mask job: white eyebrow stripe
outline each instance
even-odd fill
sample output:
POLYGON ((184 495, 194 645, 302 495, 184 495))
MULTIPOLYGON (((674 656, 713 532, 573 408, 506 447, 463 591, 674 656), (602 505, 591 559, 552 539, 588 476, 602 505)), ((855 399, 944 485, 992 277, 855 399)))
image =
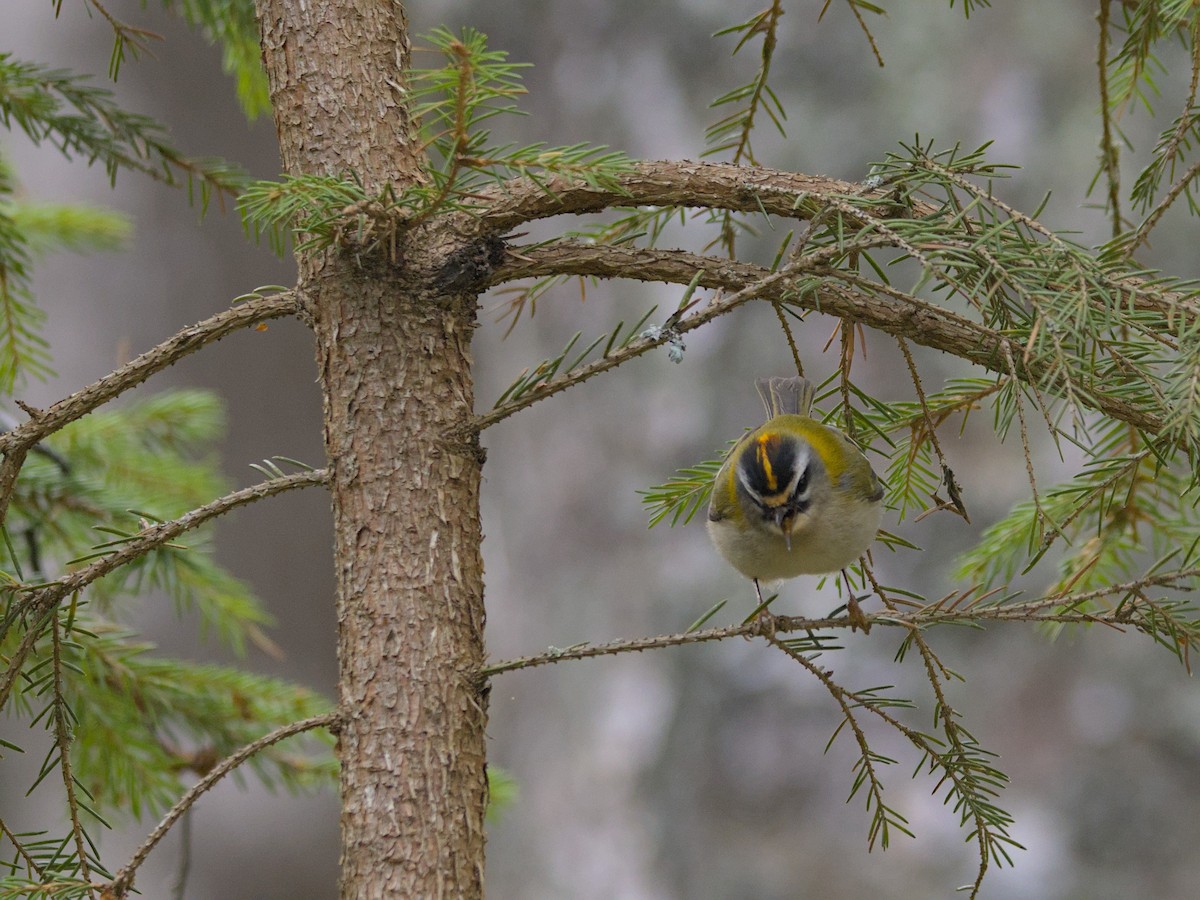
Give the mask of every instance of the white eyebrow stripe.
MULTIPOLYGON (((809 470, 811 462, 811 455, 807 443, 801 445, 796 456, 795 467, 792 478, 788 484, 787 494, 790 498, 796 491, 799 482, 809 470)), ((806 483, 800 499, 806 499, 811 489, 811 478, 806 483)))

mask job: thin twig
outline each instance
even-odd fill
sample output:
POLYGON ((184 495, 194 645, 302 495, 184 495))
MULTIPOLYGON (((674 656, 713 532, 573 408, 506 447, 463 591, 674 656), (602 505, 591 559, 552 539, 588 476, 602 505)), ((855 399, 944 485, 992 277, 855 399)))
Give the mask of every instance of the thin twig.
POLYGON ((86 4, 91 6, 95 9, 109 22, 110 26, 119 39, 128 41, 137 49, 143 49, 144 45, 137 39, 141 37, 151 37, 158 40, 163 40, 162 36, 146 29, 130 25, 116 18, 100 0, 85 0, 86 4))
MULTIPOLYGON (((470 430, 477 432, 487 428, 540 400, 545 399, 658 347, 673 337, 686 333, 753 300, 772 294, 776 295, 809 267, 818 267, 824 261, 807 257, 776 272, 763 275, 759 281, 746 285, 732 295, 715 300, 702 310, 675 323, 670 331, 656 337, 644 337, 638 338, 616 351, 547 381, 523 394, 517 399, 506 403, 481 416, 476 416, 469 424, 470 430)), ((825 256, 824 252, 814 252, 813 257, 825 256)))
MULTIPOLYGON (((963 358, 990 371, 1007 375, 1002 348, 1010 344, 1017 355, 1018 377, 1027 382, 1041 381, 1049 365, 1037 355, 1023 360, 1024 346, 999 330, 989 328, 945 308, 888 285, 871 281, 856 273, 834 269, 817 269, 808 274, 824 276, 814 291, 799 295, 787 280, 764 286, 762 281, 772 273, 765 267, 682 251, 602 246, 567 240, 518 249, 492 277, 493 284, 524 278, 563 274, 658 281, 686 285, 702 270, 698 288, 737 291, 756 283, 767 300, 784 300, 788 305, 855 319, 858 323, 963 358)), ((1085 396, 1086 402, 1099 411, 1148 432, 1158 433, 1163 427, 1161 418, 1122 398, 1091 389, 1085 396)), ((472 428, 482 428, 502 418, 493 412, 473 421, 472 428)), ((1187 310, 1187 315, 1200 315, 1200 310, 1187 310)), ((1144 308, 1164 311, 1147 303, 1144 308)), ((1132 281, 1125 290, 1136 290, 1132 281)), ((640 353, 657 345, 648 344, 640 353)))
MULTIPOLYGON (((976 623, 982 621, 1011 622, 1050 622, 1068 624, 1102 624, 1116 627, 1132 624, 1128 610, 1089 613, 1061 610, 1107 597, 1125 595, 1150 587, 1177 586, 1181 582, 1200 577, 1200 567, 1157 574, 1134 581, 1098 588, 1072 596, 1057 594, 997 605, 982 605, 977 601, 963 607, 936 602, 904 611, 893 610, 865 617, 868 624, 911 629, 940 624, 976 623)), ((480 670, 480 676, 485 678, 504 673, 569 661, 760 635, 766 626, 755 619, 737 625, 596 644, 588 642, 565 648, 552 648, 543 653, 493 663, 480 670)), ((818 619, 780 616, 769 620, 770 630, 781 633, 829 628, 849 629, 857 624, 848 615, 818 619)))
POLYGON ((869 44, 879 67, 883 68, 885 64, 880 50, 872 32, 863 17, 857 3, 851 0, 846 1, 865 36, 867 37, 869 44))
POLYGON ((796 368, 796 374, 803 377, 804 371, 803 364, 801 360, 796 342, 789 323, 788 323, 781 301, 772 302, 772 307, 783 331, 796 368))
POLYGON ((1098 19, 1099 42, 1097 56, 1102 130, 1101 145, 1102 163, 1107 184, 1107 203, 1112 219, 1112 235, 1115 239, 1121 234, 1123 223, 1120 207, 1120 175, 1118 150, 1113 135, 1112 113, 1109 96, 1108 61, 1108 48, 1111 6, 1111 0, 1101 0, 1098 19))
MULTIPOLYGON (((832 677, 830 671, 819 666, 805 654, 796 651, 778 639, 776 635, 768 633, 764 636, 768 643, 780 650, 802 666, 818 679, 841 709, 844 722, 849 725, 857 745, 868 785, 869 798, 868 807, 874 802, 879 817, 882 846, 887 847, 887 814, 890 810, 883 801, 883 782, 875 770, 875 755, 871 749, 864 730, 854 714, 854 707, 871 709, 873 705, 864 702, 864 698, 838 684, 832 677)), ((873 827, 869 843, 869 850, 873 845, 876 831, 873 827)))
POLYGON ((846 433, 852 441, 857 439, 857 427, 851 402, 850 377, 854 354, 855 332, 854 334, 855 322, 850 318, 841 318, 838 324, 840 341, 839 380, 840 393, 843 410, 843 425, 846 433))
MULTIPOLYGON (((1019 435, 1022 447, 1027 477, 1031 490, 1031 498, 1040 518, 1049 523, 1053 529, 1057 531, 1057 525, 1053 523, 1045 513, 1041 504, 1033 462, 1028 430, 1023 408, 1024 397, 1020 391, 1014 391, 1015 396, 1014 405, 1018 417, 1019 435)), ((1015 381, 1017 377, 1015 362, 1012 355, 1010 347, 1005 346, 1005 357, 1009 372, 1015 381)))
POLYGON ((0 519, 4 520, 17 479, 27 451, 44 438, 132 388, 186 356, 238 330, 272 319, 295 313, 298 308, 297 294, 289 291, 269 296, 258 296, 184 329, 98 381, 40 411, 28 422, 0 436, 0 519))
POLYGON ((167 543, 180 535, 236 508, 289 490, 327 483, 328 470, 317 469, 271 479, 231 493, 193 510, 174 520, 149 526, 114 552, 78 570, 49 583, 19 589, 27 595, 19 604, 18 615, 27 616, 31 624, 23 639, 7 660, 7 668, 0 680, 0 710, 4 707, 24 663, 40 636, 40 625, 63 598, 78 591, 121 566, 167 543))
MULTIPOLYGON (((998 839, 978 808, 978 793, 957 765, 953 765, 929 737, 906 725, 868 697, 843 687, 834 680, 830 672, 777 638, 773 633, 764 633, 766 640, 800 664, 821 681, 841 707, 859 742, 861 752, 865 761, 870 759, 870 751, 860 727, 850 714, 851 706, 847 699, 854 700, 853 705, 865 709, 880 718, 904 737, 926 756, 932 766, 940 769, 943 774, 942 781, 949 779, 952 786, 951 793, 958 796, 957 809, 968 808, 970 817, 975 825, 975 836, 980 852, 980 862, 970 898, 976 897, 988 868, 991 854, 989 843, 998 839)), ((966 749, 961 742, 952 737, 948 718, 943 717, 943 727, 951 741, 952 751, 963 759, 967 757, 966 749)), ((883 816, 888 810, 882 806, 881 794, 875 793, 883 816)), ((999 838, 1006 836, 1001 822, 999 838)), ((868 774, 874 783, 875 776, 872 768, 868 774)), ((940 695, 940 690, 936 686, 934 691, 940 695)))
POLYGON ((117 900, 126 896, 130 890, 137 870, 153 849, 183 814, 193 807, 200 796, 211 788, 224 776, 260 751, 284 739, 318 728, 331 726, 340 718, 340 712, 333 711, 283 726, 246 745, 220 762, 181 797, 137 849, 132 857, 106 888, 107 894, 117 900))
MULTIPOLYGON (((1002 820, 999 825, 999 834, 992 831, 977 805, 979 795, 957 765, 953 765, 926 735, 907 726, 870 698, 842 687, 833 680, 831 672, 816 665, 814 661, 777 639, 773 633, 766 633, 766 639, 818 678, 840 705, 858 740, 863 758, 874 788, 875 777, 865 736, 850 712, 854 705, 873 713, 907 739, 929 760, 931 766, 941 769, 943 776, 938 786, 948 778, 953 786, 951 793, 957 794, 959 798, 956 808, 967 806, 976 828, 975 833, 980 852, 980 863, 970 896, 976 898, 988 868, 991 855, 990 843, 1007 837, 1002 820), (847 698, 855 701, 852 705, 847 702, 847 698)), ((910 625, 912 637, 924 648, 923 655, 943 718, 943 728, 955 753, 962 759, 969 758, 969 751, 958 736, 957 726, 952 723, 954 712, 946 702, 938 671, 946 672, 945 668, 924 641, 919 629, 910 625)), ((876 592, 890 609, 895 608, 867 568, 866 572, 876 592)), ((880 792, 875 794, 880 816, 886 823, 887 808, 883 805, 880 792)))
MULTIPOLYGON (((58 750, 60 773, 62 777, 73 839, 77 853, 80 879, 86 882, 90 881, 91 876, 86 843, 80 818, 80 811, 71 761, 72 729, 67 719, 66 702, 62 674, 61 624, 57 617, 51 617, 50 629, 52 642, 53 692, 53 714, 54 740, 58 750)), ((89 885, 88 896, 94 896, 94 888, 89 885)))
POLYGON ((1200 159, 1191 165, 1180 179, 1171 187, 1163 198, 1141 224, 1130 242, 1126 252, 1130 256, 1148 239, 1149 233, 1178 198, 1200 174, 1200 159))
MULTIPOLYGON (((779 21, 785 11, 781 0, 772 0, 770 8, 759 14, 754 33, 762 35, 763 40, 760 66, 754 82, 754 88, 746 105, 747 109, 731 161, 736 164, 740 164, 744 161, 757 166, 751 145, 751 135, 754 129, 756 114, 762 108, 764 94, 770 90, 768 83, 771 65, 777 45, 779 21)), ((730 246, 730 256, 734 249, 730 246)))
MULTIPOLYGON (((948 466, 937 435, 937 426, 934 422, 928 407, 926 397, 917 367, 907 342, 903 336, 897 336, 897 343, 905 360, 918 400, 925 429, 940 465, 946 470, 948 466)), ((914 441, 914 446, 910 452, 910 463, 915 457, 917 441, 914 441)))
POLYGON ((36 860, 31 856, 17 836, 4 822, 0 817, 0 837, 7 838, 14 848, 15 852, 13 871, 15 871, 15 860, 18 856, 23 862, 29 872, 36 877, 37 882, 46 882, 47 875, 42 867, 38 865, 36 860))
MULTIPOLYGON (((1176 158, 1194 124, 1194 112, 1200 80, 1200 22, 1194 22, 1191 35, 1192 51, 1192 67, 1188 93, 1178 124, 1162 154, 1156 164, 1165 170, 1169 167, 1173 170, 1176 158)), ((1169 208, 1200 172, 1200 163, 1191 165, 1188 170, 1171 188, 1151 213, 1139 226, 1124 252, 1128 258, 1147 240, 1151 231, 1169 208)))
MULTIPOLYGON (((585 643, 565 648, 552 648, 543 653, 504 661, 487 666, 479 672, 485 678, 511 671, 538 667, 561 662, 643 651, 672 646, 679 646, 723 640, 734 637, 747 637, 759 634, 763 626, 758 619, 736 625, 629 640, 618 640, 602 644, 585 643)), ((813 629, 842 626, 848 622, 844 617, 819 619, 777 619, 779 630, 813 629)))
MULTIPOLYGON (((949 671, 929 644, 920 628, 913 625, 909 631, 910 638, 917 648, 923 662, 928 680, 934 693, 936 704, 934 719, 935 726, 940 722, 949 744, 962 756, 966 753, 956 720, 958 714, 950 704, 946 696, 943 679, 949 676, 949 671)), ((989 866, 990 854, 986 841, 986 824, 978 813, 973 813, 980 858, 976 879, 973 884, 972 896, 977 894, 989 866)), ((892 612, 898 611, 877 580, 868 566, 863 569, 875 592, 892 612)))
MULTIPOLYGON (((896 340, 905 360, 921 411, 919 415, 913 417, 909 426, 911 434, 908 456, 909 472, 927 435, 943 473, 943 483, 950 497, 949 501, 942 501, 935 491, 932 498, 936 505, 920 515, 938 510, 947 509, 954 511, 969 523, 970 519, 961 495, 961 489, 943 452, 937 433, 938 425, 946 420, 948 413, 943 413, 936 423, 930 411, 918 368, 905 338, 897 336, 896 340)), ((994 387, 987 390, 993 391, 994 387)))

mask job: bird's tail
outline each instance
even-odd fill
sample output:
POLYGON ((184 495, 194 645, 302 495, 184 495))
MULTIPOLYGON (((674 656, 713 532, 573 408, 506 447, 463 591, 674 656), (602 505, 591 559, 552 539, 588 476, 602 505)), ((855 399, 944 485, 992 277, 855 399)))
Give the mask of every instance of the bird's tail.
POLYGON ((801 376, 763 378, 756 380, 756 387, 765 407, 768 418, 783 414, 809 415, 815 393, 814 385, 801 376))

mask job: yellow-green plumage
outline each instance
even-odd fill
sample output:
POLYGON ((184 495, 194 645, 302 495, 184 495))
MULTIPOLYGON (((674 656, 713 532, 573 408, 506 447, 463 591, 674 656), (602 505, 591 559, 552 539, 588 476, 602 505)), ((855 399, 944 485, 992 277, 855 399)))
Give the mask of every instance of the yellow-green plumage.
POLYGON ((717 474, 710 503, 708 529, 717 550, 742 574, 757 581, 770 581, 802 575, 834 572, 854 562, 873 542, 882 516, 882 487, 865 457, 843 434, 808 417, 814 388, 802 378, 763 379, 757 385, 771 418, 737 442, 717 474))

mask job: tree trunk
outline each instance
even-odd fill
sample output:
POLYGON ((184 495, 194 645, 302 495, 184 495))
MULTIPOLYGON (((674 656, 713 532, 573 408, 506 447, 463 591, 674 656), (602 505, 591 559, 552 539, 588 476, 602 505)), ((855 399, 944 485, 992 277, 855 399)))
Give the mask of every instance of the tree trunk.
MULTIPOLYGON (((404 236, 394 260, 330 251, 299 255, 299 284, 316 338, 316 354, 324 395, 325 440, 331 474, 338 594, 340 702, 344 715, 337 748, 341 764, 342 898, 482 896, 486 700, 476 676, 483 662, 483 604, 479 489, 482 458, 475 443, 449 437, 474 413, 469 347, 475 316, 475 296, 437 293, 433 261, 445 258, 448 240, 432 228, 404 236)), ((388 0, 257 0, 284 169, 288 174, 357 175, 370 193, 391 182, 400 190, 419 175, 417 146, 401 88, 410 50, 402 7, 388 0)))

